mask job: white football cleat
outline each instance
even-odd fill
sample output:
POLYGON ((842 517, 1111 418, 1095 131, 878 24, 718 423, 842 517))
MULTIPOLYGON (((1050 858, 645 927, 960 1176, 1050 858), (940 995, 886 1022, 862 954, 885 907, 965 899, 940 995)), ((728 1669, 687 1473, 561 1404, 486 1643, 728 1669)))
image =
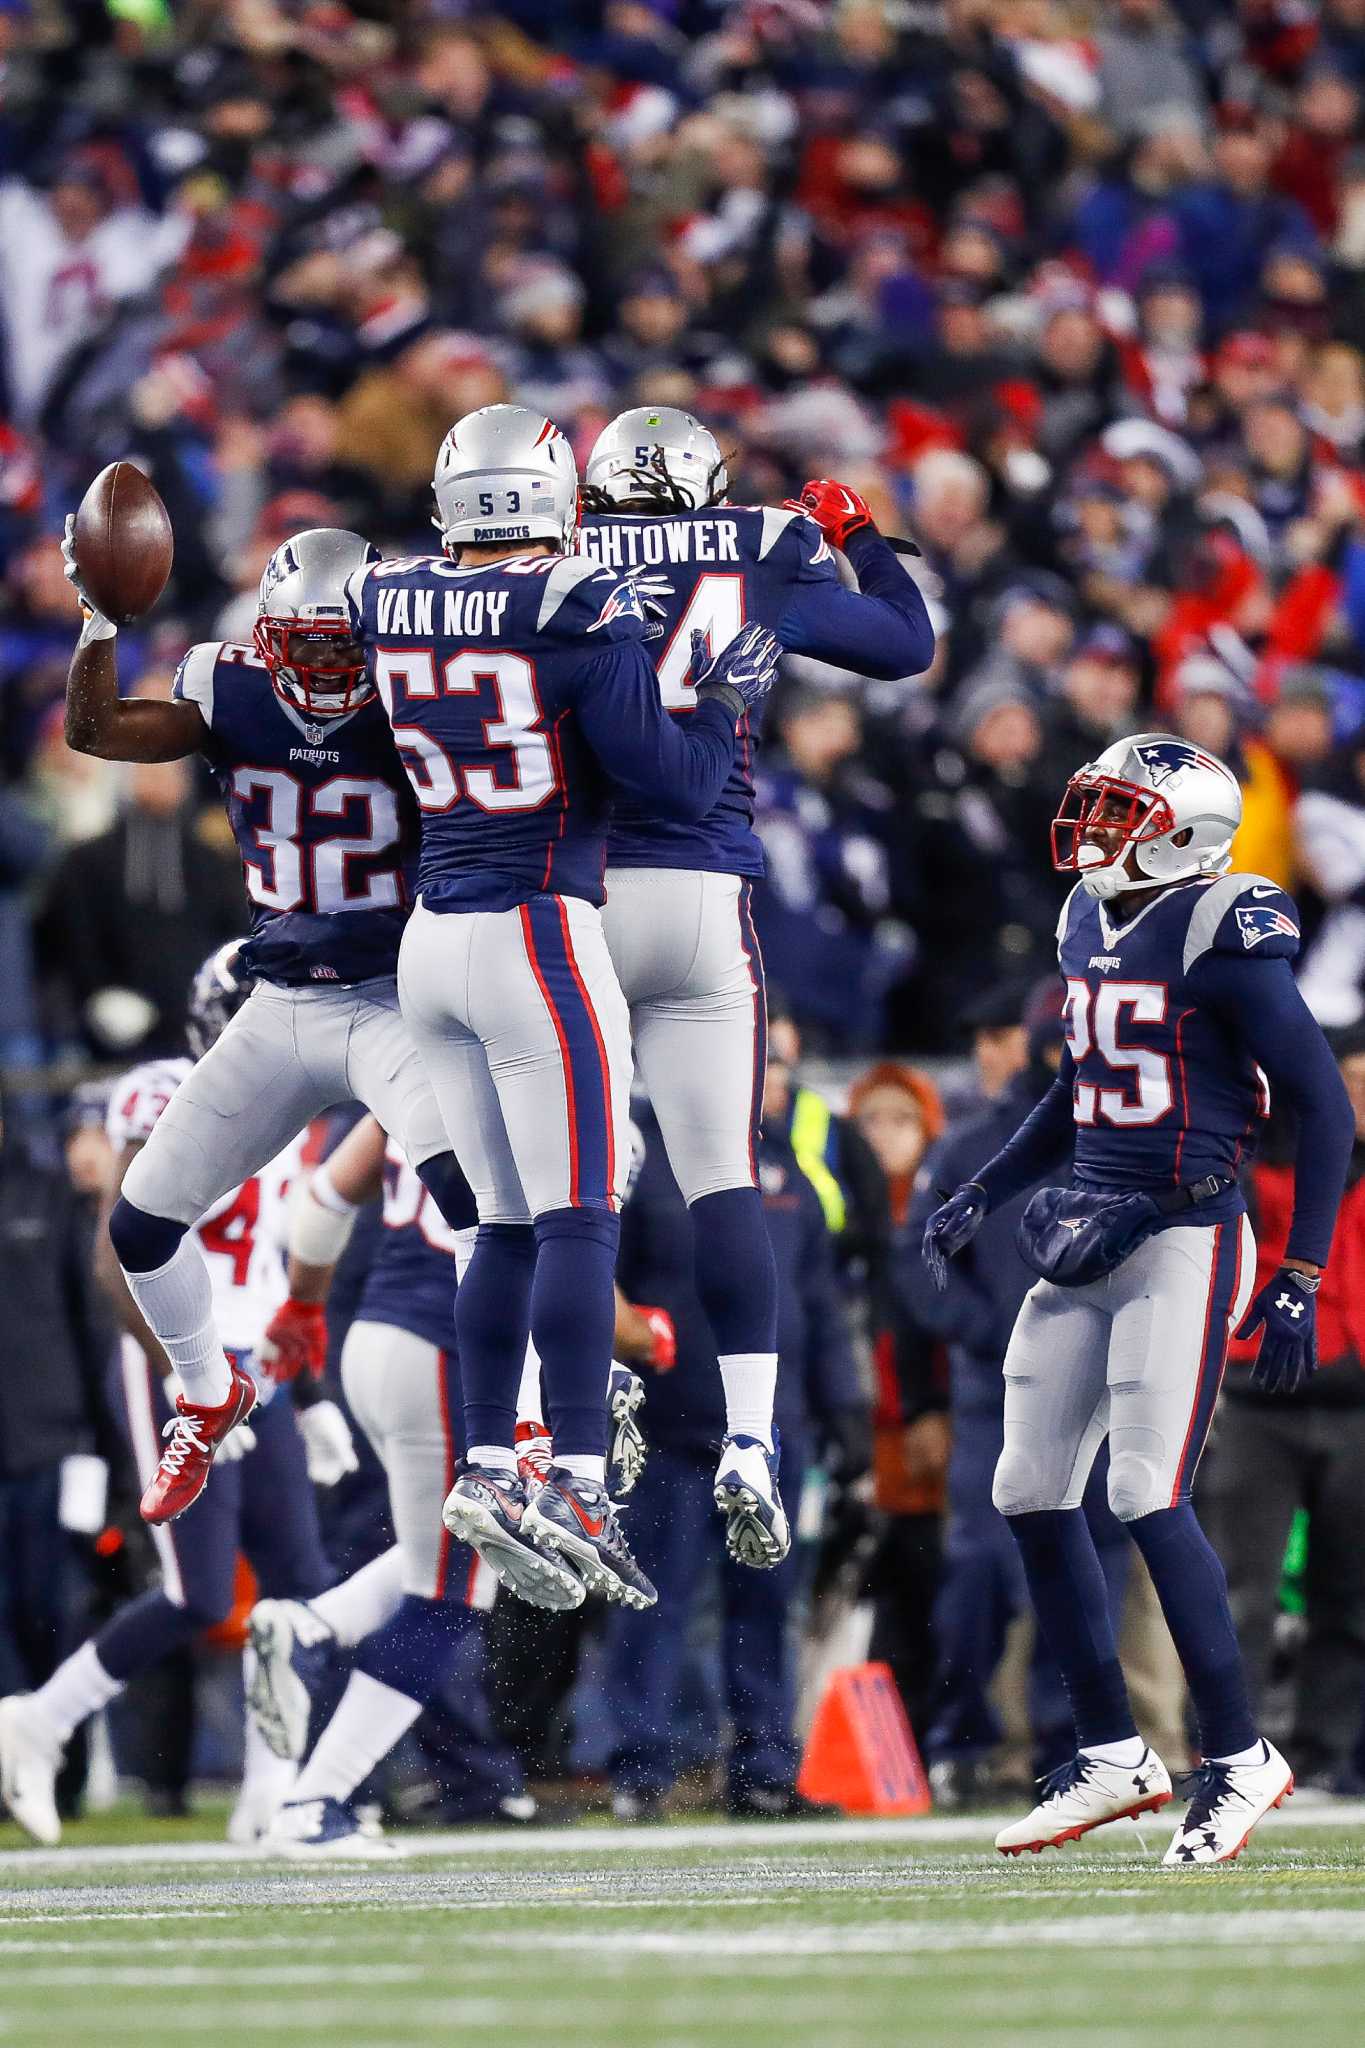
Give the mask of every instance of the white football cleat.
POLYGON ((399 1856, 402 1852, 376 1825, 361 1820, 349 1805, 331 1797, 286 1803, 278 1811, 259 1845, 264 1853, 298 1861, 390 1860, 399 1856))
POLYGON ((0 1700, 0 1798, 12 1817, 34 1841, 48 1847, 60 1843, 62 1828, 55 1801, 55 1782, 63 1760, 63 1745, 46 1736, 29 1710, 25 1696, 17 1695, 0 1700))
POLYGON ((1009 1856, 1061 1845, 1113 1821, 1162 1808, 1173 1797, 1171 1778, 1162 1762, 1149 1747, 1138 1764, 1122 1766, 1100 1760, 1083 1752, 1044 1781, 1042 1799, 1026 1817, 1001 1829, 994 1840, 997 1851, 1009 1856))
POLYGON ((791 1533, 778 1488, 780 1445, 775 1434, 771 1453, 756 1437, 735 1434, 725 1439, 713 1487, 713 1499, 726 1517, 726 1544, 730 1555, 738 1562, 755 1569, 770 1569, 784 1561, 791 1547, 791 1533))
POLYGON ((291 1770, 284 1774, 285 1784, 273 1775, 265 1782, 249 1783, 243 1785, 231 1810, 227 1824, 226 1837, 230 1844, 240 1847, 255 1847, 268 1833, 276 1814, 280 1809, 297 1773, 291 1770))
POLYGON ((299 1652, 324 1651, 335 1642, 332 1630, 303 1601, 266 1599, 256 1603, 248 1618, 248 1635, 256 1662, 247 1690, 247 1707, 267 1746, 279 1758, 299 1761, 307 1746, 312 1696, 305 1675, 308 1660, 299 1652))
POLYGON ((1293 1773, 1283 1756, 1263 1739, 1264 1762, 1237 1767, 1207 1762, 1194 1774, 1194 1797, 1162 1861, 1163 1868, 1192 1868, 1236 1860, 1254 1829, 1271 1809, 1279 1807, 1294 1791, 1293 1773))

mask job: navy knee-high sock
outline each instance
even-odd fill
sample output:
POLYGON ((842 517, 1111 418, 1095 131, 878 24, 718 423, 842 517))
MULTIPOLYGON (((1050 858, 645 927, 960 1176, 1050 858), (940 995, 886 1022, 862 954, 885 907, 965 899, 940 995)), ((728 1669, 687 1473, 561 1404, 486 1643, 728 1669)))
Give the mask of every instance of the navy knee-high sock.
POLYGON ((541 1359, 547 1412, 557 1458, 572 1455, 605 1456, 607 1444, 605 1393, 615 1327, 614 1276, 620 1229, 620 1217, 601 1210, 564 1209, 546 1213, 536 1220, 537 1260, 531 1307, 532 1337, 541 1359))
POLYGON ((101 1665, 110 1677, 123 1683, 152 1666, 198 1634, 215 1619, 172 1603, 161 1590, 150 1590, 122 1606, 92 1639, 101 1665))
POLYGON ((1075 1723, 1079 1748, 1131 1739, 1137 1732, 1121 1670, 1102 1569, 1083 1510, 1077 1508, 1028 1512, 1008 1517, 1009 1527, 1019 1547, 1038 1627, 1062 1675, 1075 1723))
POLYGON ((469 1630, 480 1626, 483 1618, 473 1610, 454 1603, 407 1594, 390 1620, 363 1640, 355 1654, 355 1668, 424 1706, 433 1696, 454 1664, 461 1639, 469 1630))
POLYGON ((1144 1557, 1187 1680, 1205 1757, 1232 1756, 1253 1746, 1256 1737, 1243 1664, 1230 1609, 1224 1569, 1188 1502, 1128 1521, 1126 1528, 1144 1557))
POLYGON ((694 1269, 697 1292, 711 1326, 718 1355, 775 1353, 777 1349, 777 1274, 760 1191, 754 1187, 736 1187, 698 1198, 690 1207, 694 1239, 694 1269))
POLYGON ((530 1225, 481 1225, 471 1263, 456 1293, 455 1324, 464 1397, 465 1441, 467 1445, 500 1445, 513 1452, 516 1397, 525 1356, 536 1255, 535 1233, 530 1225))

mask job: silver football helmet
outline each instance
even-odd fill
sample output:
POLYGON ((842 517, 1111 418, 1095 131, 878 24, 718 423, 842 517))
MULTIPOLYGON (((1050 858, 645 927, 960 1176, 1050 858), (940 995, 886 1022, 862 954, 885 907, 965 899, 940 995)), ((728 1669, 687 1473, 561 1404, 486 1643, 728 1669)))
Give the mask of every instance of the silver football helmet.
POLYGON ((1235 776, 1221 760, 1177 735, 1148 731, 1115 742, 1071 777, 1052 829, 1053 860, 1058 871, 1078 871, 1087 894, 1104 901, 1133 889, 1156 889, 1178 881, 1221 874, 1231 865, 1231 843, 1241 821, 1243 796, 1235 776))
POLYGON ((571 445, 561 431, 541 413, 514 404, 485 405, 459 419, 448 433, 438 454, 433 483, 438 515, 434 519, 446 551, 453 554, 462 546, 549 539, 564 551, 570 547, 578 522, 578 471, 571 445))
POLYGON ((381 559, 378 549, 358 534, 344 529, 320 528, 304 531, 281 544, 270 557, 262 577, 254 641, 278 694, 312 718, 330 718, 354 710, 374 693, 363 652, 356 639, 345 594, 346 581, 362 566, 381 559))
POLYGON ((700 509, 723 500, 730 484, 725 460, 713 433, 691 414, 674 406, 643 407, 626 410, 602 429, 585 468, 585 488, 605 506, 619 506, 636 501, 658 501, 662 510, 700 509))

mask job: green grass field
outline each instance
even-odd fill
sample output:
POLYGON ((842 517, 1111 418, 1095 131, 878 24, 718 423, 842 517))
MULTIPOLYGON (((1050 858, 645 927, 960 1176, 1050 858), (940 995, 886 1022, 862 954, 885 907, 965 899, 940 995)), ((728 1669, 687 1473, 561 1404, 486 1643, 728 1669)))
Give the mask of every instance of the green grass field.
POLYGON ((410 1837, 416 1852, 393 1864, 317 1869, 257 1862, 138 1823, 141 1846, 93 1846, 128 1827, 91 1824, 55 1853, 0 1849, 0 2044, 172 2048, 216 2038, 303 2048, 397 2048, 486 2038, 581 2040, 611 2048, 903 2048, 906 2043, 965 2048, 1207 2048, 1216 2031, 1242 2048, 1357 2048, 1365 2039, 1365 1808, 1267 1824, 1237 1866, 1211 1873, 1158 1871, 1169 1827, 1126 1828, 1054 1856, 1006 1862, 991 1851, 985 1822, 673 1827, 633 1833, 596 1828, 516 1836, 410 1837))

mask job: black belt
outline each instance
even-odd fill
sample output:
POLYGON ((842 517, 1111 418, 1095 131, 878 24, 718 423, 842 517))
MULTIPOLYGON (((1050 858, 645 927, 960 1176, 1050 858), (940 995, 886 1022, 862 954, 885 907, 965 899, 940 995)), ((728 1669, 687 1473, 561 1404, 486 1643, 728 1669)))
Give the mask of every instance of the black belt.
POLYGON ((1232 1178, 1211 1174, 1196 1182, 1154 1194, 1151 1198, 1162 1215, 1175 1214, 1188 1207, 1196 1207, 1231 1189, 1235 1184, 1232 1178))

